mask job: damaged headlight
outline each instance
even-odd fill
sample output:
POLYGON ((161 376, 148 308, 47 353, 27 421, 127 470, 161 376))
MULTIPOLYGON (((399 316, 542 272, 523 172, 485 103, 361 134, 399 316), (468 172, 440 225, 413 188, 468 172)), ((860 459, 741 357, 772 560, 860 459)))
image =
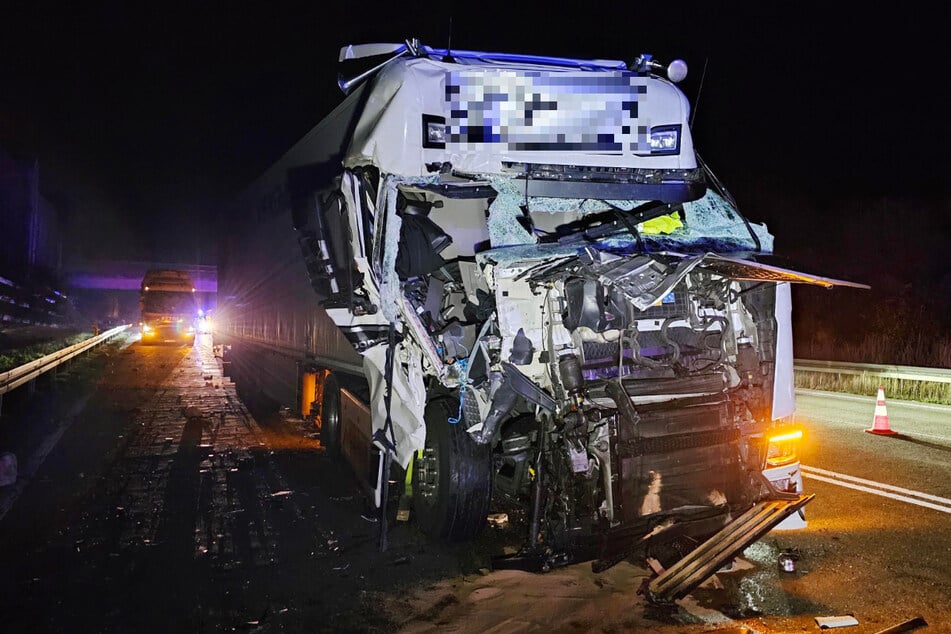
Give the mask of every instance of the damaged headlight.
POLYGON ((680 150, 680 141, 681 127, 678 123, 677 125, 671 125, 659 126, 651 128, 649 141, 651 155, 667 155, 678 154, 680 150))
POLYGON ((767 460, 767 468, 776 467, 790 464, 798 460, 798 448, 802 438, 803 434, 801 430, 784 430, 768 437, 767 460))

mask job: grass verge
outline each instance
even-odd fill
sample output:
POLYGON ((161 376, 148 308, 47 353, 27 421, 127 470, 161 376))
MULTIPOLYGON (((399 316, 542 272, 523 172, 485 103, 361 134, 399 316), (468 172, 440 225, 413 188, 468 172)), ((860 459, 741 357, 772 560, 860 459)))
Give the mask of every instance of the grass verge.
POLYGON ((26 346, 0 353, 0 372, 5 372, 85 340, 93 336, 91 332, 82 332, 71 336, 26 346))
POLYGON ((800 388, 845 393, 876 397, 879 386, 883 386, 887 398, 938 404, 951 405, 951 383, 939 383, 897 379, 882 378, 868 375, 834 374, 835 373, 802 371, 796 370, 795 375, 795 387, 800 388))

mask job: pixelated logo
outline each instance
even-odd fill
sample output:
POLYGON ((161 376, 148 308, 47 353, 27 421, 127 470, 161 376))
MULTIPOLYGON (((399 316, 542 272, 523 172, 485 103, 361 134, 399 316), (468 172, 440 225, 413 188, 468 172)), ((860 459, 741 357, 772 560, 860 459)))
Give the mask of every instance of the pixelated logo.
POLYGON ((650 152, 648 125, 638 125, 638 105, 647 95, 647 78, 628 72, 562 72, 497 70, 483 71, 459 71, 447 73, 446 96, 450 112, 446 133, 447 146, 459 150, 484 149, 484 144, 499 144, 503 151, 543 151, 650 152))

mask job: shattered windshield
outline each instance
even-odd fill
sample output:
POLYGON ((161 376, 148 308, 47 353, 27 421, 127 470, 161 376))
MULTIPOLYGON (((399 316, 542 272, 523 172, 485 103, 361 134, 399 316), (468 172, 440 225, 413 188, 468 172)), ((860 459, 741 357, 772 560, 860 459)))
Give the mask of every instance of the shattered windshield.
POLYGON ((499 179, 491 182, 498 195, 489 207, 489 233, 493 247, 554 243, 565 245, 591 245, 614 252, 652 252, 668 250, 697 253, 708 252, 726 253, 756 251, 772 253, 774 240, 765 225, 748 223, 729 202, 712 190, 696 201, 673 205, 647 201, 526 197, 516 181, 499 179))

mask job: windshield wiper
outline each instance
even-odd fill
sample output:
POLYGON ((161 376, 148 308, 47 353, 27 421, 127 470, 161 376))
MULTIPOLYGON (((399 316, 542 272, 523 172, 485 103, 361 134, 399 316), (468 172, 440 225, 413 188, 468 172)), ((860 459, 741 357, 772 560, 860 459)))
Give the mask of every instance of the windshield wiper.
POLYGON ((630 210, 625 210, 608 202, 603 201, 612 208, 607 211, 591 214, 569 223, 556 227, 555 234, 559 243, 571 242, 578 239, 593 240, 618 232, 623 228, 628 229, 638 240, 638 248, 642 247, 642 242, 636 228, 637 224, 671 213, 672 205, 658 201, 650 201, 642 204, 630 210))
POLYGON ((642 238, 636 226, 622 209, 615 207, 611 205, 618 219, 636 239, 637 245, 637 252, 642 253, 644 252, 644 246, 642 238))

